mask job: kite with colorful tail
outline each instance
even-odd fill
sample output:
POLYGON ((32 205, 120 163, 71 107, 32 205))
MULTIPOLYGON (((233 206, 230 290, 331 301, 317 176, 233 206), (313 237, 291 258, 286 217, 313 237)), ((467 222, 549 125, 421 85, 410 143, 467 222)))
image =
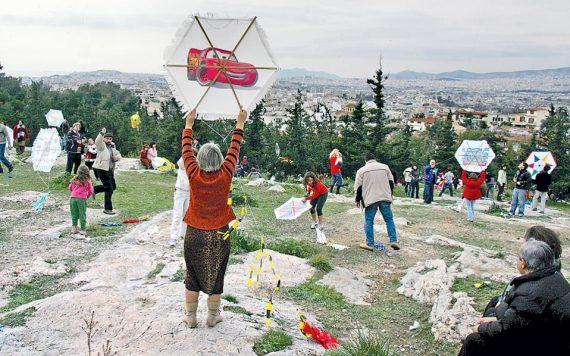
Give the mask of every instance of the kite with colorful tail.
POLYGON ((327 332, 315 326, 311 325, 303 314, 299 314, 300 320, 299 328, 303 334, 308 338, 313 340, 322 346, 326 349, 336 349, 340 346, 336 338, 332 336, 327 332))

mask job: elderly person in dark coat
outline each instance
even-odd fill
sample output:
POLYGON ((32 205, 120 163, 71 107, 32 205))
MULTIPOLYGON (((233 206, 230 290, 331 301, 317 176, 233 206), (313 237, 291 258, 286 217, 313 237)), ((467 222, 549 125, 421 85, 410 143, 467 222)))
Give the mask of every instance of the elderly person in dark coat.
POLYGON ((521 275, 513 279, 503 294, 494 310, 485 317, 478 320, 479 324, 474 332, 467 337, 458 355, 555 355, 570 354, 570 339, 567 334, 570 329, 570 284, 558 270, 555 261, 554 253, 547 243, 531 239, 523 244, 520 250, 517 268, 521 275))

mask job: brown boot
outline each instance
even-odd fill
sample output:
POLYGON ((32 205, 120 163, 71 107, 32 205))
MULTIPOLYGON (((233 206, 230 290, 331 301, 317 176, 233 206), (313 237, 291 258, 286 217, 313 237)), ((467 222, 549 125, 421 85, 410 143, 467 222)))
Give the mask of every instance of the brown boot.
POLYGON ((208 309, 208 316, 206 322, 206 324, 210 327, 212 327, 223 320, 222 316, 220 314, 220 306, 221 302, 219 300, 217 301, 209 301, 208 299, 207 303, 208 309))
POLYGON ((198 302, 185 302, 185 316, 184 320, 188 327, 193 328, 197 327, 197 319, 196 315, 198 306, 198 302))

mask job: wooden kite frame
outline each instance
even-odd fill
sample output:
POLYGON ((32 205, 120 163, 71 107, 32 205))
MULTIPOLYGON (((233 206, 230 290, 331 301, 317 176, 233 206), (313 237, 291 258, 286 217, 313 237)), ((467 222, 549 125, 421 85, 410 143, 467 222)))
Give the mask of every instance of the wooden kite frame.
MULTIPOLYGON (((232 55, 235 56, 235 52, 257 19, 256 15, 251 21, 246 29, 237 42, 233 49, 228 56, 228 58, 219 66, 208 66, 208 68, 216 68, 220 69, 212 81, 208 85, 206 91, 202 95, 193 110, 196 110, 208 93, 213 85, 217 80, 222 71, 227 77, 227 69, 232 69, 238 67, 228 67, 226 65, 232 55)), ((198 16, 194 16, 194 18, 204 36, 213 50, 217 58, 221 58, 217 52, 216 48, 213 44, 203 26, 198 16)), ((234 87, 230 80, 228 83, 240 110, 244 109, 238 97, 234 87)), ((277 67, 267 67, 253 67, 253 69, 260 70, 278 70, 277 67)), ((166 64, 165 67, 190 67, 186 64, 166 64)))

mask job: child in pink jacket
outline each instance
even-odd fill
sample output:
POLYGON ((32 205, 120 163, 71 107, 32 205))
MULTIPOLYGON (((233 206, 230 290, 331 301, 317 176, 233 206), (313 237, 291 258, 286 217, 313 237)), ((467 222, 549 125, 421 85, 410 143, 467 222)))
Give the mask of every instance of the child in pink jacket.
POLYGON ((87 199, 94 194, 94 190, 89 169, 86 165, 81 165, 78 170, 77 175, 70 184, 68 188, 71 192, 70 209, 72 220, 72 225, 71 234, 78 234, 85 236, 86 234, 86 221, 87 199), (78 229, 77 225, 78 219, 80 223, 80 229, 78 229))

